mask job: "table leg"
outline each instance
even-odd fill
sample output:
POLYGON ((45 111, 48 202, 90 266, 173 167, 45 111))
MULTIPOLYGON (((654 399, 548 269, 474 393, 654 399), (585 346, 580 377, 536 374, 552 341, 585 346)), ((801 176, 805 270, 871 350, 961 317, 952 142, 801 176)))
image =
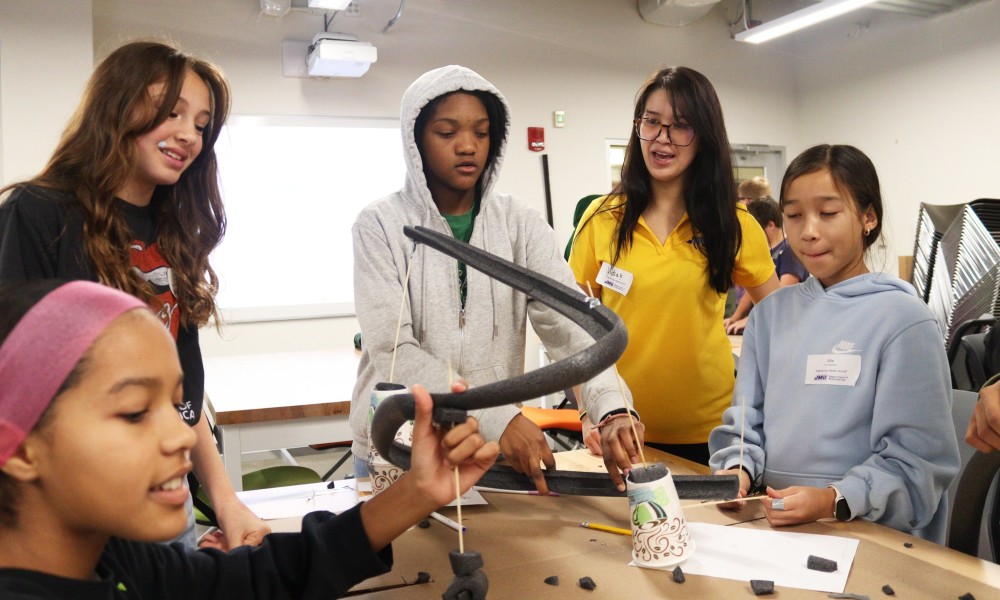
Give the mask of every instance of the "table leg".
POLYGON ((216 427, 219 431, 221 448, 223 455, 223 463, 228 476, 235 491, 242 491, 242 465, 241 458, 242 452, 240 436, 240 425, 220 425, 216 427))

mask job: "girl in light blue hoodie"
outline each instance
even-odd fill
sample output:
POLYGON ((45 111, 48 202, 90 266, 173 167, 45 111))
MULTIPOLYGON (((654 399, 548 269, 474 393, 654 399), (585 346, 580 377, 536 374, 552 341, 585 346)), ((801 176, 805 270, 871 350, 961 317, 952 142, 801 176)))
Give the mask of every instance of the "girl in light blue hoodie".
POLYGON ((740 474, 742 497, 753 484, 766 489, 765 512, 771 526, 805 523, 824 518, 869 520, 943 544, 949 515, 945 492, 959 470, 959 453, 951 417, 950 382, 942 334, 934 317, 909 284, 885 273, 870 273, 864 261, 865 253, 880 237, 883 211, 877 174, 869 158, 855 147, 822 145, 808 149, 792 161, 782 182, 781 201, 788 243, 812 276, 803 283, 778 290, 759 304, 751 314, 744 337, 733 403, 709 438, 712 470, 740 474))

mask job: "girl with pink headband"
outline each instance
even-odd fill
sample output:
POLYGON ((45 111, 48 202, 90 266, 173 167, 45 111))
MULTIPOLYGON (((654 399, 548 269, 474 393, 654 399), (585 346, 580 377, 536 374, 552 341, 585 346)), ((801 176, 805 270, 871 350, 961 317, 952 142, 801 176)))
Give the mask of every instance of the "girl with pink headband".
POLYGON ((468 490, 495 460, 499 446, 484 441, 473 418, 446 433, 431 427, 431 399, 421 387, 413 386, 417 404, 411 469, 384 493, 337 516, 320 511, 303 518, 302 533, 267 536, 259 548, 244 547, 225 553, 215 549, 193 551, 180 544, 149 543, 173 537, 185 527, 186 490, 180 484, 188 472, 196 433, 180 419, 176 407, 183 402, 183 378, 173 341, 153 314, 133 296, 90 282, 38 281, 0 286, 0 598, 107 598, 248 599, 258 597, 335 598, 360 581, 392 568, 391 540, 455 497, 454 466, 458 465, 461 490, 468 490))
MULTIPOLYGON (((215 143, 228 116, 230 100, 229 84, 216 66, 156 41, 135 41, 116 49, 96 67, 80 104, 44 170, 29 181, 8 185, 9 195, 0 206, 0 282, 51 278, 95 281, 129 293, 147 302, 174 337, 184 373, 184 401, 178 409, 199 438, 191 453, 197 479, 205 487, 224 535, 211 538, 221 548, 257 543, 271 530, 238 500, 225 473, 207 421, 203 419, 204 373, 198 331, 217 312, 215 302, 218 280, 207 259, 224 235, 226 219, 219 188, 215 143)), ((194 546, 193 512, 186 541, 194 546)))

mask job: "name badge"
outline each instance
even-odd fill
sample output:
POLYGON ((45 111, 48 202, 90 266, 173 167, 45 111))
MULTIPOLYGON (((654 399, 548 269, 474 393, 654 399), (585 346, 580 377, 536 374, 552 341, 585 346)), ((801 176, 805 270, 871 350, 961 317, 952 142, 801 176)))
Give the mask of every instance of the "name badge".
POLYGON ((613 266, 606 262, 602 264, 596 279, 598 284, 607 289, 613 290, 624 296, 628 293, 634 277, 632 273, 613 266))
POLYGON ((861 365, 861 356, 854 354, 824 354, 822 355, 808 355, 807 360, 805 384, 810 385, 839 385, 854 386, 859 378, 861 365))

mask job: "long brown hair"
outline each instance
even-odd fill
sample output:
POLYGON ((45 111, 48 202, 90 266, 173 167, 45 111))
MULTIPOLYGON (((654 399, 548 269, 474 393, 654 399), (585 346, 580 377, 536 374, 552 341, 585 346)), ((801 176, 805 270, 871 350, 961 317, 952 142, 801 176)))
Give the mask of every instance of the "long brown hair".
POLYGON ((211 119, 204 130, 202 151, 174 185, 157 185, 150 204, 156 212, 156 241, 173 274, 172 288, 181 308, 181 325, 202 325, 216 312, 215 298, 219 280, 207 259, 224 237, 226 219, 218 183, 218 167, 214 145, 229 114, 231 100, 230 89, 221 71, 210 63, 190 56, 170 45, 155 41, 135 41, 121 46, 100 63, 91 76, 79 106, 66 127, 56 149, 45 168, 33 179, 6 187, 2 192, 27 184, 70 192, 83 207, 85 247, 99 281, 150 302, 153 293, 145 280, 131 268, 129 254, 130 232, 116 205, 114 193, 125 184, 135 168, 137 151, 134 140, 163 123, 176 105, 187 73, 192 72, 202 79, 210 91, 211 119), (158 82, 164 85, 162 99, 154 100, 147 89, 158 82))
MULTIPOLYGON (((686 67, 668 67, 657 72, 644 83, 637 95, 633 118, 642 118, 648 98, 657 90, 664 90, 669 98, 676 120, 684 120, 692 126, 698 139, 698 152, 685 173, 684 198, 686 210, 696 236, 700 238, 696 245, 707 258, 707 274, 709 286, 722 295, 731 287, 731 276, 742 241, 742 233, 735 207, 737 196, 732 169, 731 152, 720 103, 713 86, 703 74, 686 67)), ((610 211, 618 213, 613 263, 630 248, 639 218, 652 200, 651 176, 645 163, 636 130, 632 129, 625 153, 620 182, 595 213, 610 211)))

